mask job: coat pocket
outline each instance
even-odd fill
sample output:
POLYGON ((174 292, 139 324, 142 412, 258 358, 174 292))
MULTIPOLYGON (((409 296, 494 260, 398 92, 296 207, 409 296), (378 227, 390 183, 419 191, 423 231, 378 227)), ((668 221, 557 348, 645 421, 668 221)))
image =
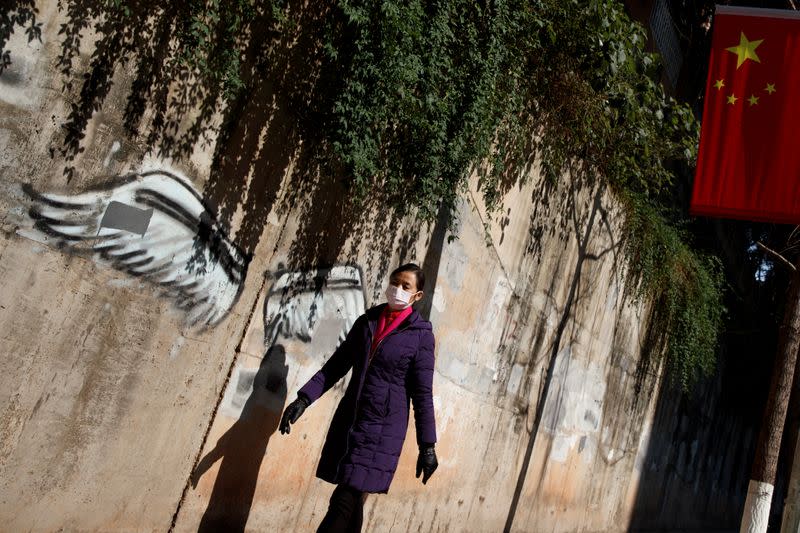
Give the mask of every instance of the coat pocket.
POLYGON ((388 387, 384 407, 383 414, 384 418, 390 414, 391 406, 391 387, 388 387))

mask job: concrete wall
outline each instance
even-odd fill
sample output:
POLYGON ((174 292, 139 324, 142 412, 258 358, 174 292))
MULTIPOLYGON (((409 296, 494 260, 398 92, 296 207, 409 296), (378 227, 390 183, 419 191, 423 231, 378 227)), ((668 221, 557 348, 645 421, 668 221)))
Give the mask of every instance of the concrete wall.
MULTIPOLYGON (((55 62, 60 50, 58 31, 63 18, 53 0, 39 3, 44 41, 28 43, 18 31, 10 42, 14 63, 0 78, 0 284, 0 340, 2 347, 0 438, 0 487, 0 515, 7 530, 149 531, 245 528, 249 530, 312 531, 323 516, 332 487, 313 476, 327 425, 345 384, 338 385, 305 413, 288 437, 275 431, 283 406, 323 362, 358 315, 380 301, 387 274, 398 262, 423 262, 429 278, 423 309, 434 324, 437 345, 434 387, 440 468, 426 487, 413 477, 416 454, 413 423, 389 494, 367 498, 365 531, 497 531, 513 516, 514 531, 626 531, 634 513, 658 395, 659 368, 643 350, 648 310, 623 298, 620 215, 610 197, 586 183, 546 184, 532 167, 526 183, 505 193, 500 221, 489 223, 477 197, 475 178, 459 209, 460 224, 455 235, 446 234, 443 219, 431 226, 387 217, 378 203, 352 213, 339 181, 327 179, 313 163, 314 142, 304 136, 281 85, 268 77, 255 90, 227 147, 197 144, 185 158, 168 158, 149 152, 145 133, 132 137, 123 128, 123 108, 133 79, 130 70, 117 68, 109 95, 87 126, 72 176, 62 174, 66 162, 56 149, 78 88, 61 93, 55 62), (234 163, 218 164, 221 152, 247 147, 234 163), (540 405, 544 411, 537 432, 533 425, 540 405)), ((85 69, 93 50, 87 39, 75 64, 85 69)), ((301 64, 303 49, 289 53, 286 65, 301 64)))
MULTIPOLYGON (((430 484, 424 487, 413 476, 416 453, 412 427, 389 495, 368 498, 366 530, 468 529, 474 531, 498 530, 505 523, 515 491, 521 491, 514 528, 522 531, 625 530, 630 507, 628 492, 641 423, 649 402, 633 393, 636 377, 641 317, 621 300, 621 286, 614 269, 614 234, 608 232, 614 223, 601 198, 586 197, 583 205, 555 205, 536 222, 530 220, 540 183, 535 182, 507 196, 505 228, 493 227, 492 243, 488 247, 480 212, 470 198, 462 204, 459 240, 442 246, 430 315, 437 335, 437 370, 434 385, 440 440, 437 447, 441 465, 430 484), (550 395, 546 399, 544 423, 525 470, 525 482, 517 488, 530 440, 530 431, 546 365, 552 356, 557 357, 550 395), (581 240, 556 232, 536 243, 530 233, 531 226, 556 227, 562 206, 570 213, 581 240)), ((178 517, 177 530, 187 531, 215 523, 215 514, 230 514, 243 497, 252 503, 247 527, 280 530, 312 530, 325 512, 331 486, 312 477, 329 419, 344 387, 334 389, 302 417, 289 437, 274 433, 282 405, 322 363, 342 329, 324 327, 327 311, 322 311, 320 327, 305 341, 291 328, 287 340, 279 339, 265 358, 265 327, 259 319, 252 321, 229 384, 178 517), (231 407, 244 379, 252 374, 277 377, 280 387, 244 395, 244 416, 231 407), (248 482, 247 494, 234 496, 245 478, 248 482)), ((286 274, 269 275, 256 309, 269 309, 286 274)), ((308 308, 303 298, 312 298, 303 292, 284 305, 308 308)), ((352 318, 355 306, 332 304, 352 318)), ((380 301, 371 290, 366 296, 367 306, 380 301)), ((358 281, 352 288, 352 301, 359 301, 358 281)), ((321 307, 328 309, 327 292, 323 291, 321 307)))

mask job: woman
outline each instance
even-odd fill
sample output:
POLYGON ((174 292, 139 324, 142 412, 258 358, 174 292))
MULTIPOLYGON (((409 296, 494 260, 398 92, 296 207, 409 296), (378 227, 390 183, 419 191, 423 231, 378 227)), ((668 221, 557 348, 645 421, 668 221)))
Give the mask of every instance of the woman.
POLYGON ((421 317, 411 306, 423 297, 424 275, 419 266, 410 262, 392 271, 386 292, 387 302, 371 308, 358 318, 344 340, 325 364, 298 392, 298 396, 284 411, 280 427, 281 433, 287 433, 305 409, 329 389, 352 368, 354 373, 333 417, 321 454, 316 476, 337 486, 331 497, 328 511, 319 527, 318 532, 347 531, 360 531, 363 515, 363 503, 367 493, 387 493, 394 475, 406 434, 409 415, 409 398, 413 404, 419 453, 416 469, 416 477, 423 473, 422 483, 426 483, 438 466, 434 448, 436 437, 432 392, 435 341, 430 322, 421 317))

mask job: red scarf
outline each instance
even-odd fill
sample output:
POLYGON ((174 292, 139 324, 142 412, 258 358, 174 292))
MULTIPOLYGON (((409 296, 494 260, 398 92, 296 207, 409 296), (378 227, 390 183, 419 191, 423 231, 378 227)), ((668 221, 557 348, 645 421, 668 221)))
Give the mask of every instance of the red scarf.
POLYGON ((387 304, 378 319, 377 328, 372 341, 370 352, 370 357, 372 356, 379 342, 388 334, 395 329, 412 313, 413 309, 409 306, 401 310, 392 310, 387 304))

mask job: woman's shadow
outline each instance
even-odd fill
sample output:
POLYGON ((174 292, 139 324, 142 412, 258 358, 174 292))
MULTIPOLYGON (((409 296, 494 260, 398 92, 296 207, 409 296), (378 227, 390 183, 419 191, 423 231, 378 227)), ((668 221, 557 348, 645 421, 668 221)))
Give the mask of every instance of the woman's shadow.
POLYGON ((199 478, 221 457, 221 462, 207 508, 198 527, 199 532, 239 531, 244 532, 257 484, 259 471, 270 437, 277 429, 287 394, 287 372, 285 349, 280 345, 274 345, 266 354, 253 380, 252 392, 245 403, 240 417, 226 433, 217 441, 216 445, 198 464, 191 476, 192 487, 196 488, 199 478))

